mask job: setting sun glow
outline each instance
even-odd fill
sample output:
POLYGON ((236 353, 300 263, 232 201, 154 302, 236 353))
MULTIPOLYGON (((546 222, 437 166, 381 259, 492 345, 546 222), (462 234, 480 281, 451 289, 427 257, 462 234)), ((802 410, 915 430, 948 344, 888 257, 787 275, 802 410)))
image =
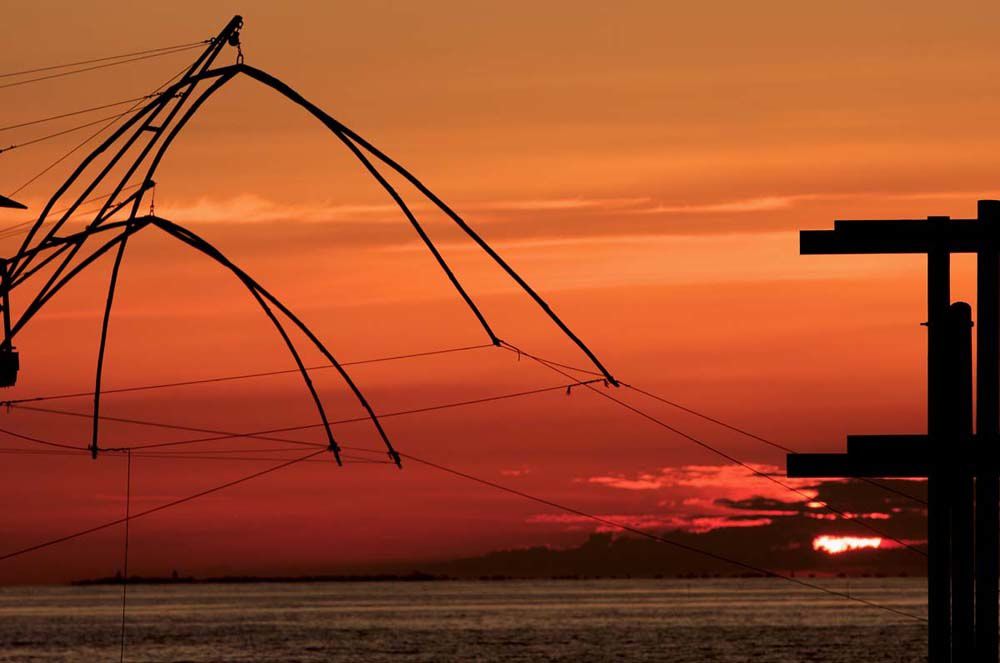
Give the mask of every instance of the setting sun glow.
POLYGON ((845 552, 871 548, 872 549, 878 549, 882 543, 882 538, 878 537, 859 537, 822 535, 817 537, 813 540, 813 550, 820 550, 832 555, 839 554, 845 552))

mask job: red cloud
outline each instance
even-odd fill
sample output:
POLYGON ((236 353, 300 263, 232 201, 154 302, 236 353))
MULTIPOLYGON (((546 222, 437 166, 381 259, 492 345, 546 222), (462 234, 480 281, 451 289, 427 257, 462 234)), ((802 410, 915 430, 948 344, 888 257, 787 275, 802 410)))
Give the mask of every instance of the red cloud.
MULTIPOLYGON (((772 524, 770 518, 729 518, 721 516, 706 516, 689 518, 682 516, 655 514, 603 514, 598 517, 629 527, 647 530, 681 529, 689 532, 702 533, 725 527, 754 527, 772 524)), ((567 514, 538 514, 528 518, 526 522, 536 524, 557 524, 566 526, 573 530, 592 530, 598 532, 619 532, 620 528, 604 523, 599 523, 587 517, 567 514)))
POLYGON ((816 481, 786 478, 782 469, 776 466, 763 464, 748 464, 753 471, 737 465, 688 465, 677 467, 665 467, 654 473, 643 473, 632 476, 622 474, 593 476, 582 480, 588 483, 629 491, 658 491, 666 489, 693 489, 686 492, 697 492, 710 490, 711 500, 722 498, 734 500, 756 497, 791 503, 806 502, 803 497, 760 475, 775 476, 782 484, 802 492, 814 499, 818 493, 813 487, 816 481))
MULTIPOLYGON (((771 524, 774 517, 789 516, 801 510, 821 506, 814 501, 818 494, 814 481, 787 479, 780 467, 764 464, 752 464, 749 468, 731 465, 686 465, 633 474, 619 473, 584 477, 576 481, 602 488, 635 493, 642 504, 639 513, 620 513, 603 517, 628 526, 657 530, 672 529, 701 533, 725 527, 753 527, 771 524), (783 486, 766 477, 775 477, 783 486)), ((527 522, 539 524, 557 524, 574 530, 585 529, 611 531, 616 529, 579 516, 546 514, 530 517, 527 522)), ((884 514, 871 514, 878 518, 884 514)))

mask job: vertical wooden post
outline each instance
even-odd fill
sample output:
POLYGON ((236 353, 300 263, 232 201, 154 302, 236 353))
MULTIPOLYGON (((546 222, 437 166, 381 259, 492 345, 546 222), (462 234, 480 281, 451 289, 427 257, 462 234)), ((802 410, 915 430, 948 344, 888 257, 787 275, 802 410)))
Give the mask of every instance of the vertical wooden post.
MULTIPOLYGON (((987 448, 977 450, 987 456, 996 455, 1000 430, 1000 266, 998 256, 1000 245, 995 238, 983 243, 977 254, 977 400, 976 425, 978 444, 987 448)), ((975 487, 976 513, 976 663, 998 663, 998 640, 1000 569, 1000 483, 996 473, 979 472, 975 487)), ((981 200, 978 204, 978 221, 990 230, 988 236, 1000 231, 1000 201, 981 200)))
POLYGON ((956 302, 949 307, 947 335, 949 358, 947 370, 948 425, 953 434, 949 439, 948 468, 952 498, 951 508, 952 572, 952 660, 956 662, 972 662, 975 644, 974 570, 975 566, 974 488, 971 459, 972 419, 972 314, 970 305, 964 302, 956 302))
MULTIPOLYGON (((930 663, 949 663, 951 659, 951 577, 950 512, 951 494, 945 463, 947 448, 939 442, 947 433, 947 397, 943 379, 947 369, 948 355, 946 327, 950 302, 950 255, 944 243, 939 241, 928 252, 927 264, 928 276, 928 331, 927 402, 928 432, 933 442, 931 452, 931 467, 928 479, 928 611, 929 624, 928 643, 930 663)), ((934 233, 943 237, 948 218, 933 217, 928 219, 940 232, 934 233)))

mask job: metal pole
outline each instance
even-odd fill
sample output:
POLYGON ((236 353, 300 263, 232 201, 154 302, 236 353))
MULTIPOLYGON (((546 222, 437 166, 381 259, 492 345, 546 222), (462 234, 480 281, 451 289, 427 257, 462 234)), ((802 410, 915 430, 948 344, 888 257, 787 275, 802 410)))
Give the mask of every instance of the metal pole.
MULTIPOLYGON (((932 444, 932 461, 928 479, 928 643, 930 663, 949 663, 951 659, 951 618, 950 499, 945 461, 946 447, 938 442, 932 444)), ((946 326, 950 301, 950 256, 944 241, 928 251, 928 377, 927 399, 928 432, 933 441, 940 441, 947 433, 947 400, 944 381, 948 358, 946 326)), ((943 231, 948 223, 948 218, 932 217, 932 221, 943 231)))
MULTIPOLYGON (((986 445, 989 452, 996 453, 998 432, 1000 434, 1000 262, 998 258, 998 242, 994 239, 980 248, 977 257, 977 403, 976 430, 981 445, 986 445)), ((1000 482, 996 473, 980 473, 976 480, 975 492, 976 510, 976 663, 998 663, 998 611, 1000 579, 1000 482)), ((1000 201, 982 200, 978 203, 978 221, 1000 233, 1000 201)))

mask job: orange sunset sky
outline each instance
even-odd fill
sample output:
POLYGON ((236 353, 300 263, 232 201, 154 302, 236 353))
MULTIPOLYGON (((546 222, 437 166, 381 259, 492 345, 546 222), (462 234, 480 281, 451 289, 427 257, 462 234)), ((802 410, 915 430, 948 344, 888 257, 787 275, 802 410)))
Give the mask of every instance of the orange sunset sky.
MULTIPOLYGON (((924 271, 916 257, 800 257, 797 229, 831 227, 834 218, 973 216, 977 198, 1000 197, 997 4, 964 2, 771 2, 177 2, 159 4, 47 2, 5 4, 0 73, 207 39, 237 12, 246 18, 242 36, 247 63, 275 75, 405 165, 465 217, 550 303, 617 377, 800 450, 840 451, 846 433, 921 432, 924 428, 924 271)), ((289 304, 344 361, 486 343, 486 337, 399 212, 334 137, 300 109, 251 80, 237 78, 207 104, 174 145, 156 178, 156 213, 201 233, 289 304)), ((130 567, 137 574, 316 573, 383 563, 447 559, 530 545, 574 546, 595 529, 540 506, 418 465, 334 464, 326 457, 132 523, 130 567)), ((596 395, 580 389, 384 420, 398 449, 605 516, 656 528, 711 529, 735 515, 717 499, 797 498, 596 395)), ((109 388, 293 368, 294 364, 249 295, 222 269, 151 228, 130 243, 111 327, 105 384, 109 388)), ((123 457, 0 455, 0 554, 121 516, 125 466, 123 457)), ((379 413, 563 384, 567 380, 504 350, 488 349, 350 369, 379 413)), ((317 417, 299 376, 288 376, 107 396, 104 413, 204 428, 247 431, 313 423, 317 417)), ((110 260, 105 258, 58 296, 16 339, 23 366, 18 385, 0 399, 90 390, 110 260)), ((402 188, 501 338, 539 354, 584 367, 587 361, 469 239, 402 188)), ((1 126, 146 94, 196 56, 191 52, 0 90, 1 126)), ((138 456, 133 462, 133 509, 147 508, 262 469, 267 462, 138 456)), ((0 564, 0 582, 48 581, 114 573, 122 534, 115 528, 0 564)), ((614 394, 744 460, 783 472, 783 454, 623 389, 614 394)), ((0 193, 8 194, 88 134, 84 131, 0 155, 0 193)), ((0 413, 0 428, 85 447, 89 420, 15 409, 0 413)), ((32 209, 0 214, 2 228, 31 220, 75 163, 79 153, 15 196, 32 209)), ((110 422, 103 427, 107 446, 193 437, 188 433, 110 422)), ((333 419, 361 413, 330 370, 315 377, 333 419)), ((0 132, 3 147, 74 124, 76 120, 0 132)), ((376 435, 364 424, 336 428, 344 444, 377 449, 376 435)), ((970 298, 974 263, 955 259, 955 297, 970 298)), ((268 443, 231 440, 200 449, 268 448, 268 443)), ((51 402, 51 406, 86 413, 88 398, 51 402)), ((853 524, 832 522, 830 534, 859 534, 853 524)), ((1 436, 0 449, 31 449, 25 442, 1 436)), ((19 237, 0 240, 0 253, 16 252, 19 237)), ((295 438, 323 441, 315 428, 295 438)), ((323 360, 301 344, 309 365, 323 360)))

